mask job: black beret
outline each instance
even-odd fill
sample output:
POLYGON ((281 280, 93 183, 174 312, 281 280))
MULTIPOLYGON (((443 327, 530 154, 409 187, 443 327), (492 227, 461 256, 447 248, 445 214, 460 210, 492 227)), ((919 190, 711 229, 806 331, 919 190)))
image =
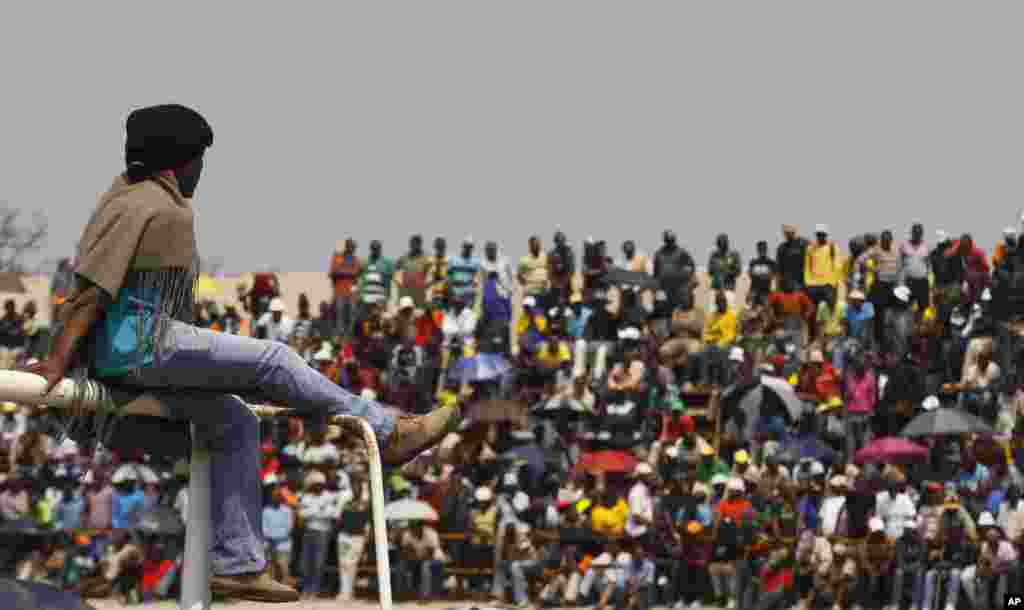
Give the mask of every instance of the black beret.
POLYGON ((177 168, 200 156, 213 142, 213 131, 207 121, 195 110, 175 103, 144 108, 133 111, 126 120, 126 133, 125 155, 127 167, 144 172, 157 172, 177 168))

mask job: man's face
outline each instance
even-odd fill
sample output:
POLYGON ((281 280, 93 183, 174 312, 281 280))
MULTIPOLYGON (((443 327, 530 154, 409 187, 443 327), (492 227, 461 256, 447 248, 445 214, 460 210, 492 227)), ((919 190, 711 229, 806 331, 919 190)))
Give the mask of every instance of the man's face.
POLYGON ((536 237, 532 237, 529 241, 529 249, 531 253, 536 256, 540 252, 541 246, 540 240, 536 237))
POLYGON ((728 237, 724 235, 720 235, 716 240, 716 244, 720 252, 727 252, 729 245, 729 241, 728 237))
POLYGON ((497 256, 497 246, 494 244, 488 244, 485 249, 485 255, 489 261, 495 261, 497 256))
POLYGON ((462 249, 463 258, 469 258, 472 256, 474 248, 473 244, 465 243, 462 249))
POLYGON ((344 245, 344 254, 349 255, 354 254, 356 250, 356 246, 355 241, 351 239, 347 239, 344 245))
POLYGON ((382 244, 378 241, 373 241, 370 245, 370 250, 371 256, 375 258, 379 258, 382 252, 382 244))
POLYGON ((919 243, 923 238, 923 225, 914 225, 911 230, 911 240, 915 243, 919 243))
POLYGON ((766 257, 768 250, 767 243, 762 242, 757 244, 757 253, 759 257, 766 257))
POLYGON ((888 233, 884 233, 881 237, 880 243, 881 247, 885 250, 889 250, 892 245, 893 239, 892 235, 888 233))
POLYGON ((724 295, 720 294, 716 296, 716 305, 718 312, 723 313, 727 310, 728 306, 727 298, 724 295))
POLYGON ((796 231, 791 228, 783 228, 783 236, 786 241, 793 241, 796 237, 796 231))
POLYGON ((446 251, 446 243, 443 239, 439 238, 434 242, 434 248, 436 256, 443 256, 446 251))
POLYGON ((630 259, 634 256, 635 252, 635 246, 632 241, 628 241, 623 244, 623 252, 626 258, 630 259))
POLYGON ((827 241, 828 237, 827 233, 821 232, 819 232, 815 234, 819 244, 825 244, 827 241))
POLYGON ((175 171, 175 175, 178 183, 179 189, 183 197, 189 199, 193 197, 199 182, 202 172, 204 163, 202 155, 180 169, 175 171))
POLYGON ((563 248, 566 244, 566 238, 563 232, 557 232, 554 236, 553 240, 556 247, 563 248))
POLYGON ((663 235, 663 242, 666 247, 673 247, 676 243, 676 237, 673 231, 666 231, 663 235))

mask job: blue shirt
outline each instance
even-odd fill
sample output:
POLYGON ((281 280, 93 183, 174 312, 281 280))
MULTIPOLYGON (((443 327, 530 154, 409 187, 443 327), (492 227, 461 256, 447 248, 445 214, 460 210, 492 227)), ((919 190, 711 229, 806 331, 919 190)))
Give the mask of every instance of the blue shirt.
POLYGON ((115 491, 112 498, 112 527, 115 529, 127 529, 135 527, 138 523, 140 514, 145 501, 145 496, 141 490, 137 490, 127 494, 115 491))
POLYGON ((291 508, 282 504, 278 506, 272 505, 265 506, 262 513, 262 527, 264 537, 274 545, 274 549, 279 552, 286 552, 291 550, 291 535, 294 524, 294 514, 291 508))
POLYGON ((872 303, 868 302, 864 302, 858 310, 852 307, 846 307, 846 319, 848 327, 848 335, 850 338, 863 339, 867 336, 867 330, 870 323, 875 318, 875 312, 872 303))
POLYGON ((634 558, 627 566, 625 572, 626 581, 636 581, 642 586, 654 584, 655 574, 655 564, 649 559, 640 560, 634 558))
POLYGON ((55 516, 58 525, 60 529, 78 529, 82 528, 82 518, 85 507, 85 501, 83 497, 79 496, 70 496, 66 495, 63 501, 58 505, 55 516))

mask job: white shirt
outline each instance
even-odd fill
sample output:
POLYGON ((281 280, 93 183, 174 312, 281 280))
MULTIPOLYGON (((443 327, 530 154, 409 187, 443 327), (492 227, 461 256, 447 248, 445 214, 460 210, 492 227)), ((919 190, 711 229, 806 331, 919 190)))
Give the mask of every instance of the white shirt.
POLYGON ((628 496, 628 500, 630 516, 627 521, 625 528, 626 533, 631 537, 637 537, 642 536, 648 531, 648 526, 642 524, 634 518, 637 515, 653 520, 654 503, 651 497, 650 491, 645 483, 641 482, 637 482, 631 489, 628 496))
POLYGON ((825 499, 822 503, 819 514, 822 529, 822 533, 826 536, 833 536, 837 527, 841 511, 845 504, 845 497, 841 496, 832 496, 825 499))
POLYGON ((903 536, 906 522, 918 513, 913 501, 907 493, 900 493, 893 496, 888 491, 884 491, 875 496, 879 515, 884 521, 886 528, 886 534, 892 539, 897 539, 903 536))
POLYGON ((485 279, 491 273, 497 274, 497 282, 503 297, 510 297, 515 286, 512 268, 507 258, 499 254, 494 262, 488 261, 485 256, 481 263, 481 269, 485 279))
POLYGON ((272 312, 265 312, 257 322, 257 327, 267 329, 267 339, 273 341, 284 343, 288 343, 292 335, 296 323, 286 315, 282 315, 280 322, 274 322, 272 312))
POLYGON ((442 330, 445 344, 449 345, 454 338, 458 337, 464 339, 472 336, 475 331, 477 323, 477 317, 471 308, 464 308, 458 315, 446 314, 442 326, 442 330))
POLYGON ((306 464, 316 464, 337 463, 339 460, 339 455, 337 447, 331 443, 326 442, 319 445, 306 446, 302 454, 302 462, 306 464))
POLYGON ((188 486, 183 486, 176 495, 173 507, 180 515, 184 523, 188 523, 188 500, 189 502, 188 486))
POLYGON ((337 494, 325 491, 319 494, 303 493, 300 500, 300 514, 304 520, 306 529, 321 531, 331 531, 335 521, 340 515, 337 494))

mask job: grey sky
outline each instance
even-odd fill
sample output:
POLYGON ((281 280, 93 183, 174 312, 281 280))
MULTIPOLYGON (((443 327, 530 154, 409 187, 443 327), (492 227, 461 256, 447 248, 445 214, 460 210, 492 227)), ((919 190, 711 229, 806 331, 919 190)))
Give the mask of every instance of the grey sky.
POLYGON ((336 241, 355 234, 364 253, 370 238, 381 238, 389 255, 404 250, 409 233, 499 240, 511 255, 522 254, 528 233, 539 230, 547 242, 558 224, 576 245, 589 234, 609 240, 616 255, 625 237, 653 249, 665 224, 675 228, 702 263, 717 231, 727 230, 748 257, 757 238, 778 241, 780 222, 828 223, 844 246, 851 233, 890 226, 902 234, 911 219, 922 218, 930 239, 936 228, 972 231, 987 249, 1020 212, 1024 97, 1022 3, 828 2, 550 2, 264 3, 20 2, 0 20, 4 112, 0 113, 0 199, 26 210, 45 210, 53 226, 46 258, 70 253, 98 195, 123 166, 123 119, 132 107, 178 100, 206 114, 217 135, 196 200, 201 252, 223 258, 231 271, 270 263, 287 270, 321 270, 336 241))

